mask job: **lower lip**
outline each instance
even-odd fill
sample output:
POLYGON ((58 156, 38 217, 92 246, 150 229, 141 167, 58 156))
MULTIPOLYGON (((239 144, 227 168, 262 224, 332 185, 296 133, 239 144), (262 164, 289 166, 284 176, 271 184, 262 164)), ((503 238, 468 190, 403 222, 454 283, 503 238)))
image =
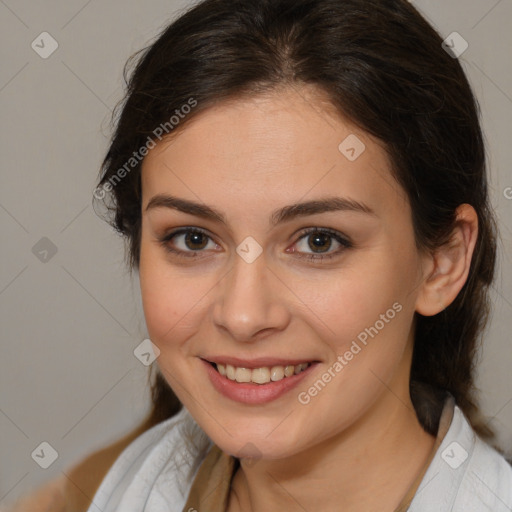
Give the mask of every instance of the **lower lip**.
POLYGON ((296 386, 309 374, 317 363, 312 363, 309 367, 298 374, 275 381, 264 384, 246 383, 240 383, 233 381, 222 375, 208 362, 201 360, 215 389, 225 396, 235 401, 247 404, 262 404, 270 402, 277 399, 293 389, 296 386))

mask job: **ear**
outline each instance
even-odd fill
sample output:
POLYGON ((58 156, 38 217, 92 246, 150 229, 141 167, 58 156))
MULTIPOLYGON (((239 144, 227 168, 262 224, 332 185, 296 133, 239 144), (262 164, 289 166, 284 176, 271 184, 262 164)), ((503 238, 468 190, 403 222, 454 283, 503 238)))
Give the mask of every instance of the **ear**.
POLYGON ((426 316, 433 316, 440 312, 452 303, 466 282, 469 272, 472 257, 478 234, 478 217, 473 207, 468 204, 462 204, 457 208, 455 227, 448 242, 431 253, 425 256, 426 262, 424 269, 423 281, 416 302, 416 311, 420 314, 426 316))

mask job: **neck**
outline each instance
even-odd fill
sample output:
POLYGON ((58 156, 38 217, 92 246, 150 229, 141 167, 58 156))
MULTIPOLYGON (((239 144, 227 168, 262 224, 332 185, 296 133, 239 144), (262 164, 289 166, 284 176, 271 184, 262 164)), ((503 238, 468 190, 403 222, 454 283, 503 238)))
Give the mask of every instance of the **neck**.
POLYGON ((260 460, 252 466, 243 461, 233 480, 229 511, 241 510, 255 512, 294 511, 313 510, 353 512, 363 510, 375 510, 393 512, 400 503, 428 459, 436 439, 423 430, 417 418, 408 392, 398 396, 386 388, 375 404, 352 426, 338 435, 286 459, 272 460, 260 460))

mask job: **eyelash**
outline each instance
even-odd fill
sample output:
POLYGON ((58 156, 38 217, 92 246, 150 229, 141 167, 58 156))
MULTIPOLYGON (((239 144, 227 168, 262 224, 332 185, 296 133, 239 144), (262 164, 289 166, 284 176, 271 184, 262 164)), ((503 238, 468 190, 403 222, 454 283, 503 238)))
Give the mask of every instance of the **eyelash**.
MULTIPOLYGON (((304 254, 293 251, 299 258, 317 262, 331 259, 340 255, 344 250, 352 248, 353 244, 346 238, 336 231, 328 228, 307 228, 301 232, 294 245, 311 234, 324 234, 329 236, 338 242, 342 247, 335 251, 327 254, 319 253, 312 253, 304 254)), ((173 248, 170 244, 171 240, 180 235, 191 233, 198 233, 203 235, 213 241, 206 231, 195 227, 184 227, 176 230, 165 235, 158 240, 166 251, 180 258, 197 258, 202 250, 192 251, 184 251, 173 248)))

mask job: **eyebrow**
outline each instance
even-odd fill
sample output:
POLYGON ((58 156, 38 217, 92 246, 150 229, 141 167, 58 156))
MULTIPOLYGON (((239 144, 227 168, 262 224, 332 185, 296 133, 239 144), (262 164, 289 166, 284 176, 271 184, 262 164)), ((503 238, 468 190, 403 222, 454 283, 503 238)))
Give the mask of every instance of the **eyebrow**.
MULTIPOLYGON (((365 204, 348 198, 334 197, 327 197, 327 198, 298 203, 286 206, 276 210, 272 214, 270 218, 271 225, 274 226, 291 220, 298 217, 336 211, 344 211, 360 213, 376 216, 375 212, 371 208, 365 204)), ((145 209, 145 211, 157 208, 167 208, 172 209, 206 219, 215 221, 227 225, 226 219, 224 215, 214 208, 204 204, 168 195, 159 194, 152 197, 145 209)))

